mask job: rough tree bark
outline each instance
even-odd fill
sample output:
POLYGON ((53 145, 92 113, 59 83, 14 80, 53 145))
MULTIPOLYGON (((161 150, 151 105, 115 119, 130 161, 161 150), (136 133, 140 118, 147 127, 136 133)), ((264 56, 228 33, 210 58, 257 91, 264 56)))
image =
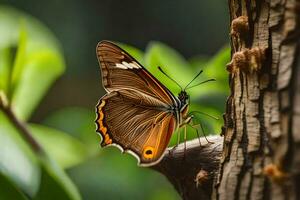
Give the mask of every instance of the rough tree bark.
POLYGON ((299 21, 300 11, 300 0, 229 0, 230 22, 231 22, 230 31, 232 54, 232 60, 227 66, 231 94, 228 98, 224 118, 225 122, 221 132, 224 138, 218 137, 214 138, 215 144, 208 144, 203 148, 196 149, 192 144, 196 141, 188 143, 186 155, 188 162, 178 162, 183 158, 182 148, 175 149, 173 159, 168 152, 162 162, 157 165, 155 169, 165 174, 184 199, 300 199, 300 62, 299 58, 300 30, 299 21))
POLYGON ((296 0, 274 0, 270 1, 262 0, 229 0, 231 27, 232 60, 227 67, 230 74, 231 95, 228 99, 223 132, 224 136, 224 148, 214 198, 219 199, 299 199, 300 180, 299 176, 300 168, 300 122, 299 118, 300 98, 299 86, 300 82, 299 70, 300 64, 298 59, 299 53, 299 26, 300 2, 296 0))

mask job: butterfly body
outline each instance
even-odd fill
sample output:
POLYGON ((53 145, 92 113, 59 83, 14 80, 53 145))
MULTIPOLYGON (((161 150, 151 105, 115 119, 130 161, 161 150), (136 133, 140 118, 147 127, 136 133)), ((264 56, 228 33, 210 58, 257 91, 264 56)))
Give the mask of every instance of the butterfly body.
POLYGON ((189 97, 185 91, 180 92, 179 96, 175 97, 171 92, 130 55, 118 46, 108 41, 102 41, 97 46, 96 52, 101 68, 102 82, 107 94, 102 97, 96 107, 98 116, 96 120, 97 130, 102 138, 101 146, 107 146, 114 145, 118 147, 123 151, 133 154, 138 160, 140 165, 145 166, 150 166, 155 164, 160 161, 173 133, 177 129, 191 120, 191 118, 188 114, 189 97))

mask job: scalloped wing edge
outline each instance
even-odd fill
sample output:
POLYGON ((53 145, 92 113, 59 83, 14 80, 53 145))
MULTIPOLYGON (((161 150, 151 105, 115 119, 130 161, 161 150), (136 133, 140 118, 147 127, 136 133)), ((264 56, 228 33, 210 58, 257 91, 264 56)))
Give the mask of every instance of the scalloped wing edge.
MULTIPOLYGON (((115 143, 113 138, 108 138, 112 141, 109 144, 105 143, 105 135, 109 135, 109 133, 103 133, 103 131, 101 129, 101 124, 98 123, 101 115, 100 111, 101 109, 105 104, 101 107, 101 102, 104 100, 100 99, 97 104, 96 107, 96 120, 95 118, 96 130, 97 134, 100 136, 101 140, 101 147, 105 148, 111 146, 117 147, 121 152, 122 153, 127 153, 133 156, 138 160, 137 165, 143 167, 148 167, 153 166, 160 162, 163 159, 164 155, 163 153, 156 161, 148 163, 142 163, 140 158, 139 155, 130 149, 126 149, 116 142, 115 143)), ((107 128, 103 126, 106 130, 107 128)), ((104 119, 104 115, 103 113, 103 117, 104 119)))

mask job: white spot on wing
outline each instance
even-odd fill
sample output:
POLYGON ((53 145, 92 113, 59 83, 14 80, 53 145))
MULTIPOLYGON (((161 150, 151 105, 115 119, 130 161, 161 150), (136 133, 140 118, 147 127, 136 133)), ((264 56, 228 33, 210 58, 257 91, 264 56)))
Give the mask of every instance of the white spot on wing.
POLYGON ((124 61, 121 63, 128 68, 126 69, 130 68, 128 69, 133 69, 133 66, 132 68, 131 64, 128 63, 124 61))
POLYGON ((138 69, 141 68, 137 63, 133 61, 133 62, 130 63, 130 65, 134 68, 138 69))
POLYGON ((118 68, 123 69, 135 69, 133 68, 137 69, 141 68, 137 63, 133 61, 134 62, 129 63, 125 62, 124 60, 122 63, 116 63, 116 65, 114 65, 118 68))
POLYGON ((122 64, 118 63, 116 63, 116 67, 122 69, 127 69, 127 67, 122 64))

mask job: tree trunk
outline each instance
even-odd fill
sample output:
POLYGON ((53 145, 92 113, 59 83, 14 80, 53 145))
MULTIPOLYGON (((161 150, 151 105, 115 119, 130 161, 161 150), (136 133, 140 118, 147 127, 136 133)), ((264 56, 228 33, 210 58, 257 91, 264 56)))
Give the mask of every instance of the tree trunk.
POLYGON ((226 67, 230 74, 229 79, 231 94, 228 99, 224 116, 224 125, 221 130, 224 138, 218 137, 214 138, 214 144, 208 144, 203 148, 195 149, 195 141, 187 142, 187 150, 185 155, 182 146, 171 153, 167 152, 163 160, 154 169, 159 171, 165 175, 175 187, 183 199, 271 199, 300 199, 300 62, 299 58, 300 30, 299 21, 300 11, 300 0, 229 0, 230 20, 231 24, 230 29, 232 53, 232 60, 226 67))
POLYGON ((213 197, 219 199, 300 199, 300 117, 300 64, 298 59, 299 55, 299 23, 300 1, 294 0, 229 0, 231 27, 231 34, 232 60, 227 66, 230 76, 231 95, 228 99, 225 117, 225 124, 223 128, 224 142, 223 153, 216 186, 213 197))

